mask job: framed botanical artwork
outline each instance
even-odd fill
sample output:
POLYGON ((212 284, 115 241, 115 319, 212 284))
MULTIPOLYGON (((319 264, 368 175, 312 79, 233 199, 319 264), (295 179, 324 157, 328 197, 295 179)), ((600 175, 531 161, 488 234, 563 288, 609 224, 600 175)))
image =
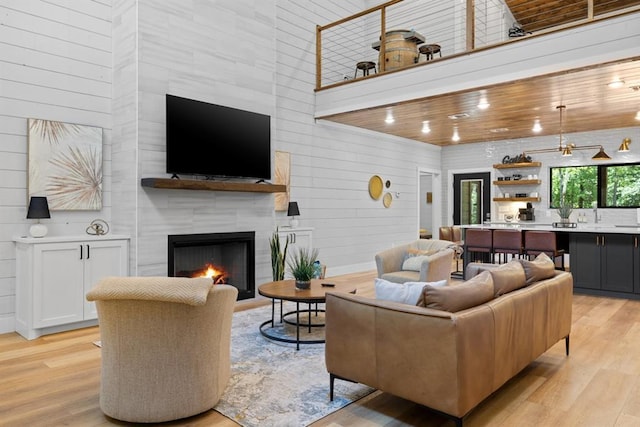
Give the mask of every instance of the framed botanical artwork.
POLYGON ((289 201, 290 179, 290 153, 282 151, 275 151, 275 175, 274 184, 281 185, 286 185, 286 193, 275 193, 275 211, 287 211, 289 201))
POLYGON ((50 210, 100 210, 102 206, 102 186, 103 182, 102 155, 102 128, 40 119, 28 119, 28 196, 47 196, 50 210))

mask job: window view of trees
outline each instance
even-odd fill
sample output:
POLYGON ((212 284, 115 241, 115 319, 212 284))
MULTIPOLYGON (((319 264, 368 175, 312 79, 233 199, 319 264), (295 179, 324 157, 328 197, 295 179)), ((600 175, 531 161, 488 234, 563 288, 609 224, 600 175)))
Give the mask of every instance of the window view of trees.
POLYGON ((598 174, 597 166, 579 166, 577 167, 567 167, 551 168, 550 172, 551 176, 551 208, 558 208, 563 197, 566 203, 575 208, 591 208, 597 200, 597 178, 598 174))
POLYGON ((600 207, 640 207, 640 164, 629 164, 625 165, 602 165, 559 167, 550 169, 551 193, 550 208, 558 208, 562 199, 573 208, 590 208, 596 205, 600 207))
POLYGON ((640 165, 601 166, 601 180, 604 184, 602 202, 602 207, 640 207, 640 165))

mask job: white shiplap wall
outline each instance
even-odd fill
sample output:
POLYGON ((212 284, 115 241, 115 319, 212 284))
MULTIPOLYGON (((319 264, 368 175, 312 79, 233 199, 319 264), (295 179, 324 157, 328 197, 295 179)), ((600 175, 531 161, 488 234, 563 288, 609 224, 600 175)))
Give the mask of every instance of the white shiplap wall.
POLYGON ((274 228, 274 212, 273 195, 268 194, 144 189, 139 185, 141 177, 169 177, 165 172, 165 93, 270 115, 275 118, 274 78, 275 60, 275 5, 274 1, 199 2, 135 0, 117 0, 114 9, 114 43, 125 48, 115 50, 114 123, 122 124, 122 138, 114 153, 119 162, 113 184, 120 190, 115 196, 122 209, 115 212, 115 221, 123 231, 132 235, 132 275, 167 275, 167 235, 199 233, 242 231, 256 231, 256 280, 258 284, 271 279, 268 239, 274 228))
MULTIPOLYGON (((320 251, 320 258, 328 267, 328 274, 334 274, 374 267, 374 254, 378 251, 416 238, 418 230, 417 208, 418 204, 418 167, 437 169, 440 163, 440 148, 321 121, 314 121, 315 25, 328 23, 363 9, 363 2, 334 2, 330 8, 321 0, 306 2, 277 0, 277 64, 276 71, 277 149, 292 152, 291 200, 298 201, 301 210, 300 225, 314 228, 313 243, 320 251), (371 176, 376 174, 391 182, 390 191, 394 193, 392 208, 384 209, 381 200, 373 201, 368 195, 368 182, 371 176)), ((280 224, 286 224, 286 217, 278 212, 277 219, 280 224)))
POLYGON ((103 211, 75 212, 53 211, 51 220, 46 220, 50 235, 83 234, 90 221, 96 218, 111 220, 111 94, 112 86, 111 49, 111 0, 78 1, 60 0, 3 0, 0 5, 0 333, 13 331, 15 304, 15 248, 12 237, 27 234, 31 221, 26 220, 27 192, 27 118, 37 118, 103 127, 104 182, 103 211))

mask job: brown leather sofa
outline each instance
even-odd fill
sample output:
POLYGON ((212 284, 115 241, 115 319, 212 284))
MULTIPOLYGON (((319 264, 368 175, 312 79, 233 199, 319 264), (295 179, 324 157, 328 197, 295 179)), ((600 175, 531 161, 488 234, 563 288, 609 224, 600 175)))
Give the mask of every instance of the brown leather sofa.
MULTIPOLYGON (((351 294, 329 293, 326 300, 326 364, 330 377, 330 394, 333 399, 333 385, 336 378, 361 383, 423 405, 454 419, 457 425, 461 427, 463 417, 482 401, 544 352, 564 337, 568 356, 571 321, 573 279, 571 273, 556 271, 551 278, 535 282, 525 287, 506 293, 487 302, 455 313, 376 299, 351 294)), ((471 277, 483 270, 498 267, 485 264, 470 264, 466 276, 471 277)))

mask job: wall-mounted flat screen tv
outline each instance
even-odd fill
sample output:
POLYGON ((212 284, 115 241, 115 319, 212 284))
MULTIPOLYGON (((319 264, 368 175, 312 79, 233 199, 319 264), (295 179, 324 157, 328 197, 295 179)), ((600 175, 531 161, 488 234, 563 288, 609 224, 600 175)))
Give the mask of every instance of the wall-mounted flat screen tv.
POLYGON ((254 178, 267 180, 271 178, 270 116, 167 94, 166 99, 166 173, 178 175, 201 175, 213 177, 221 177, 254 178))

